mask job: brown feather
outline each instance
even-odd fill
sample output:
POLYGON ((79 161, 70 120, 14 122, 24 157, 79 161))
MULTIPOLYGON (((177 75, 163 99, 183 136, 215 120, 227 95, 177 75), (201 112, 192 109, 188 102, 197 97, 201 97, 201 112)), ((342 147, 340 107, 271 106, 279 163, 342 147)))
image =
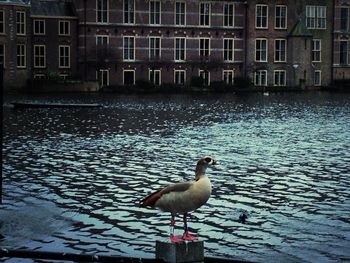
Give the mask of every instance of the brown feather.
POLYGON ((162 196, 161 191, 162 190, 155 192, 151 194, 144 199, 140 202, 140 207, 153 206, 154 206, 157 200, 162 196))

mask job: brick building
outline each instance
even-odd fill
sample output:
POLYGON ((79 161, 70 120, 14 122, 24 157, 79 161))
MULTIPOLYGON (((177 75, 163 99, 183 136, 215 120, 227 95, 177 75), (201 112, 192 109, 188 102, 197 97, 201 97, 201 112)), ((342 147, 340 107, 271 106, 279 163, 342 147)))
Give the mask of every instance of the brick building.
POLYGON ((13 86, 25 86, 27 81, 31 76, 30 68, 31 62, 31 39, 30 6, 27 1, 18 0, 14 1, 0 1, 0 61, 3 65, 3 79, 4 83, 13 86))
POLYGON ((96 75, 104 85, 115 84, 133 85, 137 79, 149 80, 158 85, 168 83, 183 85, 190 82, 191 78, 195 76, 202 76, 207 86, 214 81, 224 80, 228 83, 233 83, 233 76, 242 74, 244 59, 244 40, 243 36, 244 20, 244 5, 242 1, 209 1, 205 2, 195 1, 170 1, 166 2, 158 0, 123 0, 111 1, 103 0, 91 1, 77 0, 76 4, 79 21, 79 63, 85 77, 96 75))
POLYGON ((350 48, 350 22, 349 17, 350 9, 350 5, 349 1, 345 0, 335 0, 334 3, 334 44, 333 51, 334 49, 333 72, 333 79, 336 80, 350 79, 350 60, 349 56, 350 48))
POLYGON ((350 79, 349 52, 349 0, 272 0, 225 1, 219 0, 194 1, 180 0, 167 1, 155 0, 33 0, 30 4, 24 0, 0 0, 0 60, 5 62, 5 85, 23 86, 28 79, 45 77, 55 75, 63 77, 72 76, 87 80, 98 80, 102 86, 134 85, 137 80, 148 80, 157 85, 189 85, 194 77, 201 76, 206 86, 220 81, 231 85, 236 77, 250 77, 256 87, 308 87, 327 86, 337 79, 350 79))

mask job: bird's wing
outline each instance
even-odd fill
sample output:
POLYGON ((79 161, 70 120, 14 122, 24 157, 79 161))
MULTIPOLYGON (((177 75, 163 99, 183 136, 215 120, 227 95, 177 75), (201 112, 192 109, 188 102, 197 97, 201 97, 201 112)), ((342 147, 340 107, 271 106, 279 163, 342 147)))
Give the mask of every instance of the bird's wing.
POLYGON ((151 194, 147 197, 141 201, 140 205, 141 207, 150 206, 154 206, 158 199, 162 197, 162 196, 171 192, 183 192, 189 189, 193 184, 193 182, 179 182, 181 183, 176 183, 168 186, 158 191, 151 194))

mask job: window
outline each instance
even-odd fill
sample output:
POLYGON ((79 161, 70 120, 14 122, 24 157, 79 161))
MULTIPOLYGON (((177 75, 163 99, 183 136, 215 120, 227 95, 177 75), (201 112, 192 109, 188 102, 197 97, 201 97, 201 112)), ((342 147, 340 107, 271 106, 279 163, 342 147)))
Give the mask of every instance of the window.
POLYGON ((286 84, 286 71, 284 70, 275 70, 274 73, 274 86, 285 86, 286 84))
POLYGON ((265 70, 257 70, 254 75, 254 82, 255 86, 267 86, 267 71, 265 70))
POLYGON ((159 70, 154 70, 150 69, 149 72, 149 78, 150 82, 157 86, 161 85, 161 71, 159 70))
POLYGON ((314 85, 317 86, 321 86, 321 70, 315 70, 314 75, 314 85))
POLYGON ((286 29, 287 27, 287 6, 280 5, 276 5, 275 10, 275 28, 278 29, 286 29))
POLYGON ((18 35, 22 35, 26 34, 26 26, 25 28, 26 22, 26 13, 23 11, 17 11, 16 14, 16 23, 17 33, 18 35))
POLYGON ((41 73, 37 74, 34 74, 34 79, 37 80, 44 80, 46 77, 46 75, 41 73))
POLYGON ((234 59, 234 39, 224 39, 224 46, 223 48, 224 54, 223 53, 224 61, 233 61, 234 59))
POLYGON ((4 34, 5 32, 5 14, 4 10, 0 10, 0 34, 4 34))
POLYGON ((200 25, 203 26, 210 26, 210 11, 211 7, 210 3, 200 3, 200 25))
POLYGON ((184 61, 185 59, 185 48, 186 50, 185 43, 185 38, 175 38, 175 61, 184 61))
POLYGON ((97 58, 100 58, 105 59, 107 55, 108 57, 109 42, 109 35, 97 35, 96 38, 96 54, 97 58))
POLYGON ((267 62, 267 39, 256 39, 255 44, 255 61, 258 62, 267 62))
POLYGON ((150 37, 149 42, 149 58, 152 60, 156 60, 160 59, 161 51, 160 52, 161 45, 161 41, 160 37, 150 37))
POLYGON ((348 31, 349 17, 349 8, 345 7, 347 8, 341 8, 340 11, 340 30, 343 31, 348 31))
POLYGON ((33 21, 34 27, 34 35, 45 35, 45 20, 40 20, 36 19, 33 21))
POLYGON ((124 45, 123 43, 124 50, 123 54, 123 59, 126 60, 132 61, 135 60, 135 37, 124 37, 123 40, 124 45))
POLYGON ((210 39, 208 38, 200 38, 199 41, 199 52, 200 58, 208 58, 210 54, 210 39))
POLYGON ((26 66, 26 46, 23 44, 18 44, 17 47, 17 68, 25 68, 26 66))
POLYGON ((4 69, 5 67, 5 46, 4 44, 0 44, 0 64, 3 64, 4 69))
POLYGON ((225 3, 224 6, 224 26, 227 27, 234 27, 234 4, 232 3, 225 3))
POLYGON ((156 1, 154 0, 149 2, 149 6, 150 10, 149 9, 150 15, 150 19, 149 23, 155 25, 159 25, 160 23, 160 18, 161 6, 160 1, 156 1))
POLYGON ((70 46, 68 45, 59 45, 59 68, 69 68, 70 66, 70 46))
POLYGON ((101 23, 108 23, 108 0, 96 0, 96 22, 101 23))
POLYGON ((199 70, 199 75, 203 80, 203 85, 205 86, 209 86, 210 84, 210 72, 206 70, 199 70))
POLYGON ((312 40, 312 62, 321 62, 321 40, 317 39, 318 40, 313 39, 315 40, 312 40))
POLYGON ((186 18, 186 3, 184 2, 175 2, 175 25, 185 25, 186 23, 185 16, 186 18))
POLYGON ((174 73, 174 83, 177 85, 184 85, 185 83, 185 72, 186 74, 185 70, 175 70, 174 73))
POLYGON ((340 53, 339 62, 341 65, 345 65, 348 64, 348 42, 347 40, 345 41, 340 41, 340 53))
POLYGON ((275 48, 274 61, 277 62, 286 62, 286 40, 284 39, 276 39, 275 42, 275 48))
POLYGON ((46 66, 46 46, 44 45, 34 45, 34 67, 37 68, 45 68, 46 66))
POLYGON ((134 0, 124 0, 124 23, 129 24, 134 24, 134 0))
POLYGON ((229 85, 233 85, 234 83, 234 70, 223 70, 223 80, 225 84, 229 85))
POLYGON ((62 20, 60 20, 59 23, 59 35, 70 35, 70 21, 62 20))
POLYGON ((307 28, 312 29, 326 29, 326 6, 306 6, 306 24, 307 28))
POLYGON ((124 85, 135 85, 135 70, 124 70, 123 73, 123 81, 124 85))
POLYGON ((266 5, 256 5, 256 19, 255 24, 256 28, 259 28, 264 29, 268 28, 268 6, 266 5))
POLYGON ((98 84, 99 82, 100 87, 104 87, 109 85, 109 70, 107 69, 101 69, 96 72, 97 78, 98 84))

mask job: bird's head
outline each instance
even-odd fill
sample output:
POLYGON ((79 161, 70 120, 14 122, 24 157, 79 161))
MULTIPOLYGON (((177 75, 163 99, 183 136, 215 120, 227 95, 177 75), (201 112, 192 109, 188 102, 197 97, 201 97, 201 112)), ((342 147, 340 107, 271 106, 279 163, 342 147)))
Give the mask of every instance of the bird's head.
POLYGON ((205 174, 206 169, 208 166, 209 165, 216 165, 218 163, 214 158, 207 156, 204 157, 198 160, 195 173, 197 179, 203 175, 205 174))

